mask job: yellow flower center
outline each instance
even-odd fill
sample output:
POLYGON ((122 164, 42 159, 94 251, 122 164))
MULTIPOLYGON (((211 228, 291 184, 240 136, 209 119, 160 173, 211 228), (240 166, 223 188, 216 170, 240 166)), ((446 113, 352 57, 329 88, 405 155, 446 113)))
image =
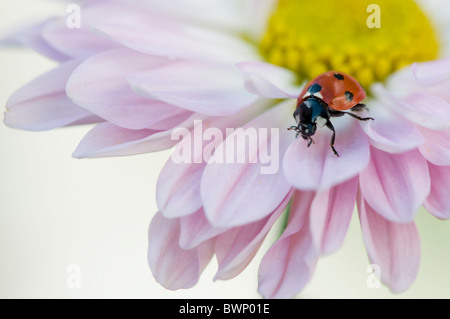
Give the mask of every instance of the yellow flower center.
POLYGON ((278 6, 270 19, 267 31, 261 42, 260 49, 263 56, 271 63, 288 68, 296 72, 300 81, 309 80, 322 73, 331 70, 337 70, 352 75, 367 89, 372 82, 384 80, 388 75, 406 65, 417 62, 435 59, 438 55, 439 45, 432 26, 425 15, 414 1, 410 0, 279 0, 278 6))

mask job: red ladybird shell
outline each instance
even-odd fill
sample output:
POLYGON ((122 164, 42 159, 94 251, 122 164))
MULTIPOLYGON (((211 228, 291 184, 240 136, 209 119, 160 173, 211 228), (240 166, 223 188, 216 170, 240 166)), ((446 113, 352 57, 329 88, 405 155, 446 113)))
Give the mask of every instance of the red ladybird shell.
POLYGON ((300 94, 297 101, 297 107, 308 97, 313 95, 321 99, 332 109, 340 111, 348 110, 356 105, 366 98, 365 92, 361 85, 352 77, 344 73, 335 71, 329 71, 318 76, 309 82, 304 88, 300 94))

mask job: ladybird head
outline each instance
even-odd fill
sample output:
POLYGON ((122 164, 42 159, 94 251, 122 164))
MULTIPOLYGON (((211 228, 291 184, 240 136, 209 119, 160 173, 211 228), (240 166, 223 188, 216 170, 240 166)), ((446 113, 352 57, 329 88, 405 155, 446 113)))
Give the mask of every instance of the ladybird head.
POLYGON ((299 134, 305 139, 306 139, 309 137, 314 135, 316 130, 316 125, 314 124, 300 124, 297 126, 292 126, 287 129, 289 130, 293 130, 297 132, 299 134))
POLYGON ((302 138, 308 142, 307 144, 308 148, 315 141, 310 137, 313 136, 315 134, 317 126, 315 123, 299 123, 298 127, 299 129, 299 133, 302 137, 302 138))
POLYGON ((301 121, 300 117, 294 115, 295 117, 297 122, 297 126, 292 126, 287 130, 293 130, 297 132, 297 136, 300 135, 304 140, 308 141, 308 147, 313 143, 314 143, 313 139, 310 137, 315 134, 317 127, 316 123, 310 122, 305 122, 301 121))
POLYGON ((301 123, 296 126, 292 126, 287 129, 289 130, 293 130, 297 132, 297 136, 301 134, 302 138, 308 142, 307 146, 309 147, 315 141, 310 137, 315 133, 317 125, 313 123, 311 124, 305 124, 301 123))
POLYGON ((297 125, 297 132, 305 139, 315 134, 317 128, 316 119, 321 115, 325 116, 325 109, 322 101, 315 97, 309 97, 300 104, 298 106, 295 111, 293 115, 297 125))
POLYGON ((314 123, 299 123, 300 133, 301 136, 305 139, 307 139, 315 134, 317 127, 318 126, 314 123))
POLYGON ((311 137, 316 133, 317 125, 317 120, 320 118, 327 118, 329 117, 323 101, 314 96, 312 97, 306 98, 303 102, 298 105, 293 115, 297 125, 295 126, 291 126, 288 130, 294 130, 297 132, 297 136, 301 135, 303 139, 308 142, 308 147, 314 142, 311 137))

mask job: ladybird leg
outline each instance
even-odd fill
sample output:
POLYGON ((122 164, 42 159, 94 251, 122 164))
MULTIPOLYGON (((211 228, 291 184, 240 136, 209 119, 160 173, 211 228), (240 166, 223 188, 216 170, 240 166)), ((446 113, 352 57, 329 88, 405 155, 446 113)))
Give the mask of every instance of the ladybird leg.
POLYGON ((367 110, 367 108, 365 104, 360 103, 351 108, 352 111, 356 111, 357 112, 365 110, 367 110))
POLYGON ((343 112, 341 113, 347 114, 361 121, 374 120, 374 118, 370 117, 365 117, 363 118, 356 115, 352 113, 348 112, 343 112))
POLYGON ((300 133, 300 128, 299 130, 298 126, 292 126, 286 129, 291 130, 297 131, 296 132, 296 137, 297 139, 300 133))
POLYGON ((307 147, 310 147, 311 144, 315 144, 314 140, 309 136, 308 137, 308 142, 307 147))
POLYGON ((345 112, 334 110, 329 110, 329 115, 332 117, 340 117, 345 115, 345 112))
POLYGON ((336 133, 334 127, 330 121, 327 121, 326 125, 332 132, 333 133, 330 141, 330 146, 334 154, 338 157, 340 157, 338 153, 334 147, 336 133))

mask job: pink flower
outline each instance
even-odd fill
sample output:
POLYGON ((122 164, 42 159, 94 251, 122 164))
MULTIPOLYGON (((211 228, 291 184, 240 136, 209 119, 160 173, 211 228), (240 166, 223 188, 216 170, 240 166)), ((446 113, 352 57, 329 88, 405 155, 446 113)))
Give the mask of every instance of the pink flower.
MULTIPOLYGON (((175 152, 187 145, 172 139, 173 132, 181 128, 204 133, 209 126, 225 134, 227 128, 270 129, 254 148, 247 150, 249 158, 258 157, 276 140, 279 147, 280 169, 274 174, 261 174, 262 163, 215 163, 202 160, 195 152, 189 163, 175 163, 171 157, 159 176, 156 195, 159 211, 150 223, 148 257, 150 268, 156 280, 169 289, 191 288, 195 283, 214 254, 220 264, 214 279, 228 280, 236 276, 250 263, 269 231, 286 208, 290 206, 287 228, 266 253, 259 268, 259 292, 266 298, 285 298, 297 295, 312 277, 318 257, 337 251, 344 240, 356 202, 365 245, 371 262, 379 266, 382 281, 394 292, 402 292, 411 286, 418 272, 420 261, 420 238, 413 219, 421 205, 440 220, 450 218, 450 96, 445 88, 450 84, 450 58, 444 57, 428 62, 415 63, 391 74, 385 82, 373 81, 368 107, 375 121, 359 122, 352 118, 343 117, 332 119, 338 135, 335 146, 342 157, 335 157, 329 147, 330 133, 326 128, 318 129, 311 147, 286 128, 294 124, 295 100, 301 90, 296 73, 286 68, 269 63, 254 44, 266 30, 268 18, 275 5, 273 1, 170 1, 144 0, 131 3, 119 0, 85 4, 82 8, 83 19, 80 29, 69 29, 64 18, 51 19, 19 32, 9 40, 24 44, 59 62, 59 66, 18 90, 8 101, 5 123, 12 127, 30 130, 47 130, 69 125, 96 124, 86 135, 74 153, 77 158, 133 155, 173 148, 175 152), (270 128, 280 128, 278 137, 270 128), (201 129, 195 120, 203 120, 201 129)), ((236 136, 232 135, 216 146, 224 145, 236 136)), ((202 152, 211 145, 204 143, 202 152)), ((440 8, 450 9, 447 3, 440 8)))

